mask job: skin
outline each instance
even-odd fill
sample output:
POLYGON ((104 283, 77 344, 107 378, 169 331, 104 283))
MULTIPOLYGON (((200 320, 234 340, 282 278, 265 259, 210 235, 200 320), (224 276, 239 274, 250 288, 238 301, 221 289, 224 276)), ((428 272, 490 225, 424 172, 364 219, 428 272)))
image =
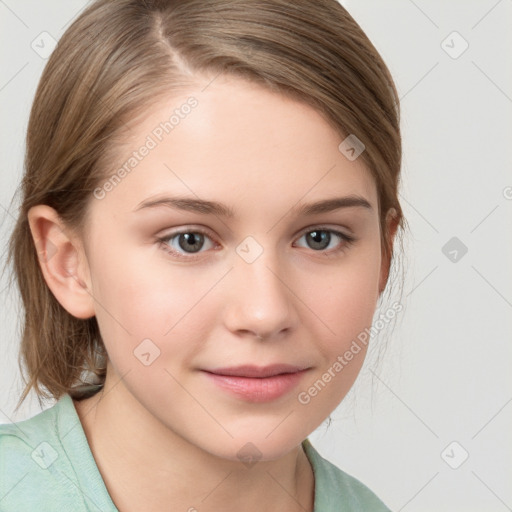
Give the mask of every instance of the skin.
POLYGON ((28 213, 34 240, 51 241, 58 250, 52 258, 41 263, 45 280, 62 306, 79 319, 96 316, 109 358, 105 390, 75 405, 95 459, 113 501, 120 510, 189 510, 313 510, 314 477, 301 443, 335 409, 351 387, 364 361, 364 349, 308 404, 298 403, 298 393, 308 389, 349 347, 358 334, 370 326, 380 292, 386 284, 389 262, 382 256, 376 185, 360 158, 350 162, 337 148, 343 139, 317 111, 308 106, 239 79, 218 76, 203 92, 205 83, 159 103, 127 138, 127 154, 140 147, 155 127, 192 94, 199 105, 103 199, 91 199, 85 233, 82 237, 68 229, 50 207, 39 204, 28 213), (254 403, 232 396, 212 383, 200 369, 247 364, 262 366, 278 362, 309 367, 294 390, 270 402, 254 403), (178 195, 221 202, 234 210, 234 218, 179 210, 164 206, 134 211, 143 200, 178 195), (353 207, 299 217, 293 210, 303 204, 351 194, 365 198, 372 208, 353 207), (187 253, 176 236, 165 244, 156 239, 183 228, 192 233, 203 227, 207 234, 200 253, 187 253), (323 230, 335 229, 356 239, 350 244, 332 234, 327 249, 316 250, 306 236, 320 224, 323 230), (133 352, 148 337, 161 353, 150 365, 143 365, 133 352), (264 251, 250 264, 235 250, 250 235, 264 251), (236 455, 248 442, 258 448, 261 459, 249 468, 236 455), (183 259, 168 252, 169 247, 182 253, 183 259))

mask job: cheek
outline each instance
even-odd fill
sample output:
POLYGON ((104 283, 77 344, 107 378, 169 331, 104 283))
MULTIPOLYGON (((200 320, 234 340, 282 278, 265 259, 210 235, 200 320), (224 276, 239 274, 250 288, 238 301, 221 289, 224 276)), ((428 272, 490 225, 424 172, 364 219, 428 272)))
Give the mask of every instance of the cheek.
POLYGON ((367 351, 369 338, 368 333, 375 311, 378 295, 378 284, 380 260, 371 250, 366 253, 359 252, 356 259, 346 261, 335 271, 329 270, 329 275, 316 275, 316 285, 307 288, 307 303, 315 314, 312 322, 318 325, 314 337, 316 348, 321 356, 318 367, 315 372, 299 391, 297 398, 300 409, 305 416, 304 423, 306 430, 311 431, 318 426, 318 418, 325 418, 336 408, 351 388, 361 369, 367 351))
POLYGON ((328 269, 325 273, 317 274, 309 280, 309 285, 304 292, 309 307, 322 322, 324 336, 318 337, 322 342, 322 348, 330 360, 347 346, 364 330, 371 325, 378 298, 378 291, 380 268, 380 258, 376 248, 368 250, 355 253, 345 260, 335 269, 328 269))
POLYGON ((193 336, 201 338, 201 331, 207 323, 205 319, 212 315, 213 303, 200 300, 218 280, 217 272, 210 270, 192 272, 180 266, 170 267, 165 261, 165 254, 148 256, 148 252, 154 249, 136 251, 132 249, 121 258, 116 258, 114 254, 104 254, 99 263, 94 266, 93 293, 96 300, 96 315, 102 336, 111 359, 128 369, 139 346, 143 341, 149 339, 157 348, 145 341, 146 346, 154 351, 164 353, 191 352, 199 348, 189 338, 193 336))

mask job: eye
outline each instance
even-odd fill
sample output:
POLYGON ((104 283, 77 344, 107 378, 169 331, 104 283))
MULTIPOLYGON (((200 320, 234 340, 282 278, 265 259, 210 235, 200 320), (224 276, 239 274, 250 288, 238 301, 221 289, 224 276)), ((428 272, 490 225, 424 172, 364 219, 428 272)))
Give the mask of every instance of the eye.
MULTIPOLYGON (((195 258, 200 257, 200 253, 208 250, 214 248, 216 244, 207 233, 201 230, 193 229, 187 229, 165 235, 167 236, 157 238, 164 250, 174 257, 190 261, 195 258)), ((298 240, 304 239, 306 243, 306 248, 310 248, 317 252, 322 252, 326 255, 334 255, 346 248, 355 241, 355 238, 342 232, 324 227, 314 227, 305 232, 298 240)))
POLYGON ((213 248, 214 244, 210 238, 205 232, 194 230, 187 230, 173 233, 164 237, 158 239, 163 245, 164 250, 178 257, 183 257, 187 258, 186 254, 192 255, 201 252, 201 248, 207 250, 213 248))
POLYGON ((334 249, 334 253, 344 248, 351 244, 355 239, 351 236, 345 234, 339 231, 320 227, 316 227, 312 229, 311 228, 301 236, 298 240, 305 239, 308 247, 316 251, 324 251, 328 249, 334 249), (340 245, 340 242, 345 242, 340 245))

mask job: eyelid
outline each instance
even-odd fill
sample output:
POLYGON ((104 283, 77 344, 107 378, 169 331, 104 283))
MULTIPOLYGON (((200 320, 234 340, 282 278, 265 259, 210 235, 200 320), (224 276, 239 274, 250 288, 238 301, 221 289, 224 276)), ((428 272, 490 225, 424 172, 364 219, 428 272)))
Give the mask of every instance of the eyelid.
POLYGON ((171 232, 169 232, 161 236, 157 236, 157 240, 162 244, 164 250, 179 259, 190 261, 201 258, 203 253, 208 251, 200 251, 197 253, 183 253, 175 250, 167 243, 171 239, 181 234, 188 233, 199 233, 212 240, 213 244, 218 246, 219 244, 207 229, 202 227, 186 226, 185 227, 179 228, 171 232))
MULTIPOLYGON (((192 261, 202 257, 202 254, 208 251, 200 251, 196 253, 182 253, 175 250, 166 243, 172 238, 185 233, 199 233, 211 239, 214 244, 220 245, 206 228, 193 226, 183 226, 162 236, 158 236, 157 239, 164 247, 165 251, 182 260, 192 261)), ((308 233, 315 231, 326 231, 340 237, 343 241, 342 246, 325 252, 324 250, 318 251, 310 250, 314 253, 329 255, 334 255, 356 241, 356 237, 351 234, 348 234, 340 230, 341 228, 317 224, 319 225, 312 225, 302 229, 294 238, 294 243, 308 233)))
POLYGON ((349 233, 344 232, 340 226, 332 227, 326 225, 320 224, 312 225, 305 228, 300 231, 296 238, 300 238, 305 234, 316 230, 321 231, 327 231, 335 233, 341 236, 351 240, 355 240, 354 236, 347 227, 347 230, 349 233))
POLYGON ((170 238, 176 235, 186 233, 200 233, 206 235, 211 238, 214 238, 211 233, 211 230, 201 226, 193 225, 182 226, 184 227, 175 228, 174 230, 167 232, 159 238, 170 238))
POLYGON ((334 248, 327 250, 320 250, 316 251, 312 249, 309 249, 311 253, 317 256, 325 257, 329 258, 333 257, 337 257, 358 240, 354 235, 345 233, 339 227, 330 227, 323 225, 314 225, 308 227, 301 231, 298 237, 296 237, 294 243, 308 233, 315 231, 323 231, 328 232, 341 239, 340 243, 334 248))

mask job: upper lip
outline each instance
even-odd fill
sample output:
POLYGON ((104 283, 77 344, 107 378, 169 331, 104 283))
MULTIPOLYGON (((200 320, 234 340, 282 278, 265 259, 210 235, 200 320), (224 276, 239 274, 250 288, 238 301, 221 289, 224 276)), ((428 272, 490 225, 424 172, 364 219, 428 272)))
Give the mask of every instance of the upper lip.
POLYGON ((270 377, 282 374, 296 373, 307 369, 307 367, 284 364, 273 364, 275 365, 264 366, 264 367, 252 365, 245 365, 234 367, 219 368, 204 370, 210 373, 227 376, 235 376, 253 378, 263 378, 270 377))

